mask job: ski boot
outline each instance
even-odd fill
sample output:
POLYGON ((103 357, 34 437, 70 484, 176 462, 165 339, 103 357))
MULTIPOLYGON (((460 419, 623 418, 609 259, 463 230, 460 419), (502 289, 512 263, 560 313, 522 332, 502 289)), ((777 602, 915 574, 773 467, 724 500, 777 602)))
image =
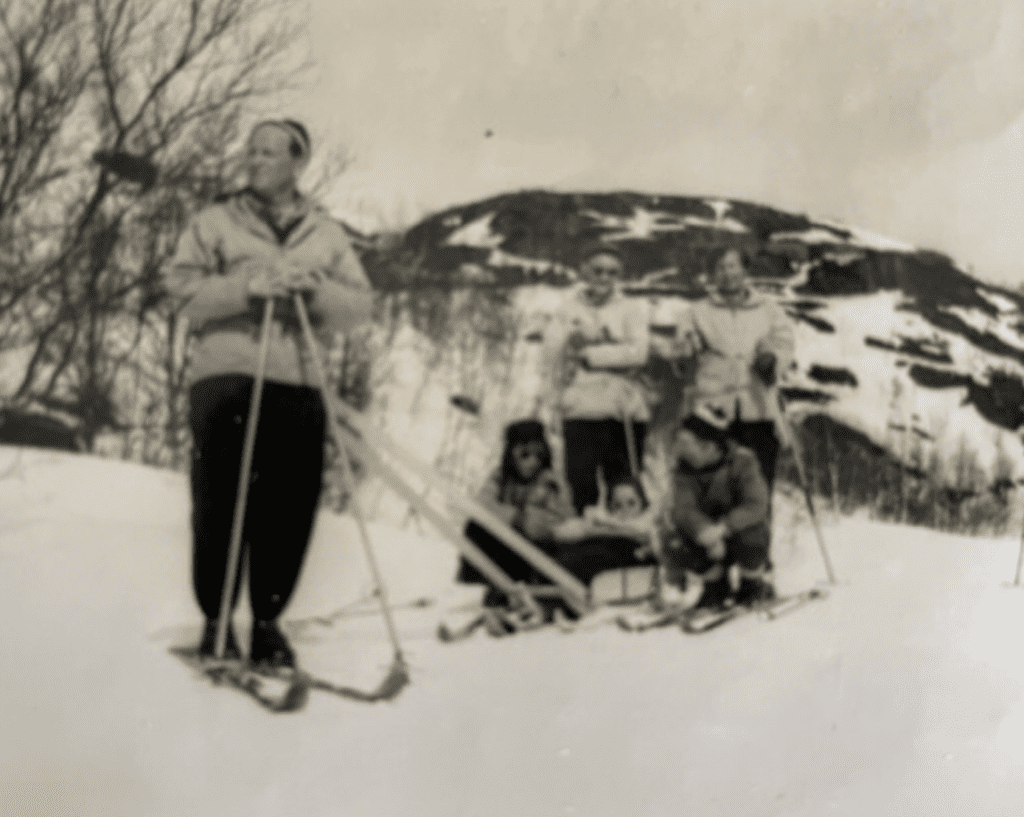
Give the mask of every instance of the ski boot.
POLYGON ((482 601, 483 607, 490 609, 501 608, 505 608, 509 606, 510 600, 506 593, 493 586, 488 586, 484 594, 482 601))
POLYGON ((709 580, 704 582, 701 595, 694 606, 693 610, 720 610, 725 608, 730 598, 731 589, 727 575, 720 578, 709 580))
POLYGON ((776 598, 776 592, 771 582, 762 578, 748 577, 741 577, 739 586, 733 597, 735 604, 749 607, 768 602, 776 598))
MULTIPOLYGON (((208 619, 205 624, 201 641, 197 651, 200 659, 211 659, 215 657, 217 623, 216 619, 208 619)), ((241 655, 232 626, 229 621, 223 658, 229 660, 239 660, 241 655)))
POLYGON ((249 658, 251 665, 273 669, 295 668, 295 654, 284 635, 273 620, 266 621, 255 621, 253 625, 251 646, 249 658))

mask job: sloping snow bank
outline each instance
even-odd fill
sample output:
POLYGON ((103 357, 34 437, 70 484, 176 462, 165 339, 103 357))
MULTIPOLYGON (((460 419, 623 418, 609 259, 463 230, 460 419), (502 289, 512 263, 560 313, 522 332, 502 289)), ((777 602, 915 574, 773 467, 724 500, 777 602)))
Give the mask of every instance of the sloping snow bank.
MULTIPOLYGON (((395 601, 432 596, 433 607, 401 609, 396 617, 414 681, 395 703, 368 706, 316 694, 301 715, 270 716, 239 695, 197 683, 167 652, 168 645, 195 637, 198 618, 188 590, 187 501, 183 477, 130 465, 40 452, 25 452, 0 484, 0 607, 7 629, 0 658, 5 688, 0 715, 0 800, 5 814, 246 815, 468 816, 473 815, 863 815, 1012 814, 1024 793, 1022 660, 1015 633, 1024 612, 1024 591, 1001 586, 1014 573, 1016 540, 975 540, 856 519, 826 520, 826 532, 840 582, 828 599, 769 624, 750 617, 701 638, 666 629, 639 636, 604 627, 568 636, 548 630, 500 641, 483 636, 460 645, 441 645, 432 636, 438 617, 465 598, 449 582, 455 559, 448 545, 395 528, 372 527, 395 601)), ((312 620, 364 595, 369 586, 349 520, 325 517, 288 618, 304 664, 343 683, 375 685, 392 657, 378 615, 339 616, 331 625, 312 620)), ((776 516, 775 553, 781 588, 803 587, 824 575, 814 539, 796 504, 783 501, 776 516)), ((0 448, 0 474, 16 462, 14 450, 0 448)))

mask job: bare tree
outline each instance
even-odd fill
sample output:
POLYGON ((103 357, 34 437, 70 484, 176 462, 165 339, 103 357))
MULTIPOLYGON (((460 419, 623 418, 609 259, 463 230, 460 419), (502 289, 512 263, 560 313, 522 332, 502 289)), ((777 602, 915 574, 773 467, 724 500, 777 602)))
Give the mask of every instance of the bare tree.
POLYGON ((131 386, 140 387, 139 357, 164 360, 153 373, 172 405, 181 389, 180 363, 172 353, 178 317, 169 310, 159 286, 159 270, 188 216, 222 189, 235 171, 226 147, 238 141, 241 125, 255 105, 293 87, 303 68, 291 55, 297 29, 287 21, 285 0, 0 0, 0 350, 18 348, 25 355, 20 380, 10 398, 15 402, 44 404, 77 417, 88 445, 100 429, 129 423, 118 395, 131 386), (90 159, 114 155, 152 172, 119 175, 90 159))

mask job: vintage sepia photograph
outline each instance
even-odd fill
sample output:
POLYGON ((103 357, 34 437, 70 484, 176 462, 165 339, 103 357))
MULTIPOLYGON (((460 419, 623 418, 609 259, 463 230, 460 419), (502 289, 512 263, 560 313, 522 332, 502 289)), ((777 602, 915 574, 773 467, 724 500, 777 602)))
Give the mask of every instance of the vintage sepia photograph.
POLYGON ((1024 4, 1002 0, 0 0, 0 619, 0 814, 16 817, 917 817, 1015 815, 1024 801, 1024 655, 1014 638, 1024 610, 1024 4))

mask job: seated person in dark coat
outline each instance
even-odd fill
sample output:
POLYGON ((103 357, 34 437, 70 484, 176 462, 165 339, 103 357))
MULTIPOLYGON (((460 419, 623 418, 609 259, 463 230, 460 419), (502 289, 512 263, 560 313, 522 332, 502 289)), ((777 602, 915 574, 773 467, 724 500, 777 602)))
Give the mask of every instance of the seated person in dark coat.
POLYGON ((769 490, 755 453, 729 439, 727 427, 719 416, 698 406, 677 428, 673 451, 675 466, 669 515, 673 530, 666 540, 661 556, 669 580, 690 571, 699 575, 703 582, 703 593, 695 605, 699 608, 720 608, 731 602, 748 605, 773 598, 775 594, 770 575, 769 542, 769 490), (737 564, 741 580, 734 594, 729 579, 729 568, 737 564))
MULTIPOLYGON (((543 424, 535 420, 522 420, 511 424, 506 429, 504 450, 500 467, 491 474, 477 495, 478 501, 527 538, 548 551, 554 541, 554 528, 575 514, 568 485, 552 469, 552 454, 545 435, 543 424)), ((466 536, 515 581, 536 582, 538 578, 533 567, 472 519, 466 526, 466 536)), ((464 583, 489 585, 484 600, 485 606, 504 606, 508 600, 503 592, 492 586, 480 572, 463 558, 460 562, 457 580, 464 583)))

